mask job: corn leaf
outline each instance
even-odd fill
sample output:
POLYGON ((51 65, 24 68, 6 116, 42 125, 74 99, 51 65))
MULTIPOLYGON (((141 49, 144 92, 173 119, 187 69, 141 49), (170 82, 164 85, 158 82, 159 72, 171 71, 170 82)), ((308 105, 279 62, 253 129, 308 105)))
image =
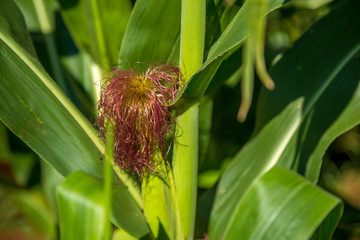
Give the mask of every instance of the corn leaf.
POLYGON ((257 128, 252 138, 237 154, 222 176, 217 191, 210 220, 210 231, 212 237, 220 236, 233 217, 233 213, 253 182, 265 172, 276 164, 291 168, 295 161, 296 150, 300 151, 306 144, 298 133, 304 130, 309 126, 314 130, 327 133, 315 142, 308 142, 316 146, 321 146, 316 159, 317 163, 308 167, 318 171, 323 153, 333 137, 359 123, 359 98, 360 88, 359 84, 360 72, 357 66, 360 62, 359 55, 359 29, 355 27, 360 23, 360 19, 358 14, 359 7, 356 1, 349 1, 336 8, 331 13, 316 24, 294 45, 293 49, 287 52, 274 68, 271 74, 277 86, 273 93, 264 90, 260 95, 259 105, 257 111, 257 128), (321 41, 324 37, 324 32, 331 31, 332 38, 328 37, 325 43, 321 41), (336 46, 333 51, 329 51, 330 46, 336 46), (316 55, 310 50, 317 50, 316 55), (336 97, 342 96, 341 100, 336 97), (339 124, 344 124, 340 128, 339 124), (295 138, 299 142, 294 142, 295 138))
POLYGON ((124 37, 120 52, 118 61, 120 68, 125 69, 137 62, 152 63, 158 61, 168 61, 176 63, 178 61, 179 51, 180 14, 180 5, 181 1, 177 0, 138 0, 136 2, 129 21, 124 37))
POLYGON ((129 0, 113 0, 109 1, 91 0, 70 1, 68 0, 58 0, 62 15, 79 48, 90 54, 95 62, 100 66, 108 67, 109 66, 114 66, 116 63, 122 39, 131 11, 131 4, 129 0))
POLYGON ((360 20, 358 13, 360 7, 357 1, 345 1, 326 17, 321 20, 314 26, 297 42, 292 50, 288 51, 280 61, 272 68, 271 74, 276 82, 276 89, 270 92, 263 89, 260 96, 257 112, 257 118, 256 129, 260 129, 271 119, 284 109, 286 104, 299 97, 304 97, 304 101, 300 107, 301 111, 301 125, 289 144, 280 160, 281 164, 290 165, 296 158, 295 168, 313 182, 317 182, 322 162, 322 158, 330 143, 338 136, 360 123, 360 88, 359 81, 360 71, 359 67, 360 41, 360 31, 358 27, 360 20))
MULTIPOLYGON (((80 170, 98 178, 102 178, 102 166, 101 161, 104 151, 104 146, 93 127, 75 107, 44 70, 37 60, 20 11, 11 0, 4 0, 0 13, 0 119, 12 132, 20 138, 42 158, 55 168, 61 175, 66 176, 75 171, 80 170)), ((114 224, 122 227, 135 236, 143 236, 149 231, 144 218, 136 204, 126 189, 117 193, 114 200, 118 205, 114 208, 113 217, 114 224)))
POLYGON ((258 179, 254 183, 236 208, 229 224, 226 229, 222 229, 221 235, 210 232, 209 239, 265 239, 283 239, 302 240, 309 239, 321 222, 325 221, 332 224, 327 227, 327 238, 321 238, 329 240, 341 216, 343 207, 341 201, 337 198, 329 194, 292 172, 284 168, 274 167, 258 179))
MULTIPOLYGON (((178 94, 174 103, 177 110, 180 114, 188 108, 195 103, 198 102, 205 92, 220 65, 225 58, 236 50, 242 45, 248 34, 247 20, 248 8, 248 4, 246 1, 241 8, 220 36, 218 40, 214 43, 209 52, 206 60, 200 68, 188 81, 178 94)), ((269 3, 267 12, 271 11, 282 6, 284 0, 271 0, 269 3)))
POLYGON ((74 239, 103 239, 104 231, 104 222, 109 220, 105 220, 105 204, 103 196, 104 193, 102 183, 91 176, 81 172, 74 172, 68 176, 64 182, 57 187, 57 195, 60 224, 60 239, 64 239, 69 240, 74 239))

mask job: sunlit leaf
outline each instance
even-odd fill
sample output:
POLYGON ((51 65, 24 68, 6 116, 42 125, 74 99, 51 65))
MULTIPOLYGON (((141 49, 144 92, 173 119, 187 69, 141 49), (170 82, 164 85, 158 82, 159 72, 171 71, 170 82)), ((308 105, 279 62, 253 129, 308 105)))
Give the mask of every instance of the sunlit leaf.
MULTIPOLYGON (((247 21, 248 5, 245 1, 245 3, 238 12, 216 42, 214 43, 209 52, 207 59, 197 72, 193 75, 187 83, 181 90, 177 96, 176 100, 174 103, 179 113, 183 112, 193 104, 200 100, 210 83, 217 70, 227 55, 238 49, 243 43, 248 33, 247 21)), ((284 0, 275 0, 269 2, 268 11, 271 11, 282 6, 284 0)))
MULTIPOLYGON (((0 118, 8 128, 20 138, 42 158, 55 168, 61 174, 65 176, 75 171, 80 170, 93 176, 101 178, 102 174, 102 165, 101 161, 104 151, 104 147, 95 130, 91 125, 81 114, 53 81, 34 57, 32 45, 19 10, 10 0, 2 1, 4 7, 0 8, 0 118)), ((116 192, 114 201, 119 205, 114 206, 113 222, 135 236, 143 236, 149 231, 139 208, 127 190, 116 192)))
POLYGON ((103 239, 104 231, 104 222, 109 220, 105 218, 105 202, 103 196, 104 192, 102 182, 82 172, 74 172, 66 178, 64 182, 57 187, 57 195, 60 224, 60 239, 68 240, 75 239, 99 239, 97 240, 103 239))
POLYGON ((257 129, 261 129, 266 123, 284 109, 285 105, 299 97, 304 97, 305 101, 299 107, 302 112, 301 119, 302 123, 292 140, 292 144, 287 147, 281 161, 292 161, 296 159, 295 167, 309 179, 316 182, 318 178, 323 156, 327 148, 336 137, 360 123, 360 70, 359 66, 360 60, 360 31, 358 27, 360 20, 358 13, 360 7, 357 1, 347 1, 326 17, 321 20, 300 39, 291 50, 287 52, 279 62, 272 68, 271 74, 277 85, 276 89, 271 92, 263 90, 260 95, 257 113, 257 129), (324 35, 329 36, 324 39, 324 35))
MULTIPOLYGON (((359 84, 360 71, 357 67, 360 63, 358 56, 360 49, 358 40, 360 32, 356 27, 360 22, 358 4, 350 1, 336 9, 326 17, 313 26, 276 65, 271 73, 277 87, 273 92, 263 90, 260 96, 257 112, 257 128, 252 138, 239 152, 221 177, 210 220, 210 228, 217 237, 232 219, 233 210, 255 180, 275 164, 291 167, 295 160, 296 150, 303 151, 309 143, 313 148, 317 145, 322 146, 320 153, 325 150, 324 146, 332 140, 324 138, 319 141, 306 143, 302 146, 303 137, 298 133, 306 130, 310 125, 314 134, 329 129, 335 128, 336 118, 343 126, 338 128, 337 134, 359 122, 359 101, 355 101, 359 96, 360 89, 359 84), (349 122, 345 122, 341 115, 345 106, 345 111, 354 115, 348 115, 349 122), (332 37, 322 41, 325 32, 330 32, 332 37), (333 52, 328 50, 331 45, 336 46, 333 52), (326 41, 333 44, 327 46, 326 41), (336 21, 337 27, 333 28, 336 21), (349 21, 355 24, 348 24, 349 21)), ((310 164, 308 168, 319 170, 322 156, 318 153, 317 164, 310 164)), ((308 156, 303 159, 308 160, 308 156)))
POLYGON ((332 223, 327 232, 330 238, 342 214, 342 205, 340 200, 288 170, 276 167, 272 169, 256 180, 235 209, 228 226, 219 233, 215 233, 210 230, 209 239, 267 239, 281 239, 304 240, 309 239, 315 230, 324 219, 328 217, 333 220, 327 223, 332 223))
MULTIPOLYGON (((100 160, 103 146, 95 131, 88 121, 84 118, 53 81, 34 57, 27 52, 22 46, 30 45, 31 39, 11 38, 17 34, 26 33, 25 27, 18 32, 13 30, 24 27, 24 22, 20 20, 6 22, 0 21, 0 49, 1 53, 0 58, 0 98, 1 102, 0 111, 0 119, 18 136, 45 160, 49 162, 62 174, 66 175, 76 169, 82 169, 96 176, 100 176, 101 170, 100 160), (76 159, 75 162, 69 159, 76 159)), ((15 7, 10 5, 12 1, 6 0, 9 5, 6 12, 13 12, 12 17, 19 13, 15 7)))
POLYGON ((178 61, 179 51, 180 12, 180 0, 138 0, 136 2, 125 33, 118 61, 121 69, 126 69, 138 62, 152 63, 158 61, 168 61, 176 63, 178 61))
POLYGON ((175 227, 176 221, 174 203, 172 193, 174 186, 171 182, 168 176, 173 173, 168 168, 164 162, 159 164, 156 168, 160 175, 152 175, 148 177, 150 178, 144 180, 142 186, 142 194, 144 202, 144 214, 152 231, 155 238, 158 239, 175 239, 176 233, 175 227))
POLYGON ((211 213, 210 224, 209 229, 213 232, 214 236, 219 236, 225 227, 226 228, 234 213, 234 209, 239 201, 244 195, 251 184, 257 177, 275 165, 284 149, 299 125, 300 121, 301 112, 296 106, 304 100, 300 97, 296 102, 289 104, 286 109, 269 122, 266 126, 244 146, 234 158, 223 173, 217 188, 217 192, 211 213))

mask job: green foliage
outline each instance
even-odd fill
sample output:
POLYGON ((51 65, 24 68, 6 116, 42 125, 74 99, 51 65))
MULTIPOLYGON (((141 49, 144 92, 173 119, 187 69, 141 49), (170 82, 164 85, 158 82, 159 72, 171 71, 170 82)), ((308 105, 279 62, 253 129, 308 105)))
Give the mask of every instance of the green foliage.
POLYGON ((343 207, 341 200, 317 186, 325 151, 337 137, 360 123, 360 43, 360 4, 355 0, 342 0, 330 5, 324 0, 316 6, 302 3, 302 8, 314 9, 324 5, 323 18, 311 26, 303 33, 297 29, 293 30, 300 38, 282 55, 274 60, 275 50, 265 44, 265 55, 270 75, 275 84, 273 92, 260 87, 256 80, 253 88, 254 65, 260 67, 257 72, 262 80, 267 74, 264 63, 263 48, 265 19, 262 14, 274 14, 300 6, 298 1, 273 0, 265 1, 238 1, 204 0, 196 2, 181 0, 121 0, 37 1, 3 0, 0 11, 0 119, 5 126, 35 152, 42 163, 39 167, 33 154, 14 152, 4 127, 0 127, 0 170, 8 166, 10 172, 0 171, 2 195, 9 194, 20 212, 32 226, 48 238, 56 238, 57 211, 61 239, 103 239, 110 231, 114 239, 190 239, 207 236, 211 239, 330 239, 342 215, 343 207), (113 161, 112 166, 117 176, 113 178, 110 163, 112 147, 111 139, 107 139, 107 149, 93 126, 97 116, 94 104, 98 99, 100 85, 108 70, 116 65, 123 69, 130 69, 135 62, 173 62, 181 65, 184 83, 174 102, 169 104, 176 113, 177 126, 172 148, 166 158, 155 167, 158 173, 143 177, 135 177, 122 170, 113 161), (229 119, 235 118, 241 95, 221 101, 218 97, 224 89, 237 93, 240 84, 242 103, 253 100, 254 104, 246 106, 241 119, 248 113, 244 126, 237 123, 227 126, 229 119), (228 135, 223 149, 218 146, 222 138, 213 134, 216 128, 228 135), (41 181, 45 198, 34 191, 32 184, 39 186, 41 181), (217 110, 231 108, 230 116, 217 115, 217 110), (33 178, 39 171, 41 165, 41 180, 33 178), (54 11, 61 13, 54 19, 54 11), (210 190, 201 196, 204 188, 210 190))
POLYGON ((2 18, 0 32, 1 46, 1 64, 0 68, 1 80, 1 120, 39 155, 53 165, 62 175, 67 175, 76 169, 87 168, 87 172, 99 177, 101 168, 99 160, 103 147, 94 130, 91 126, 48 75, 36 59, 29 35, 25 30, 25 24, 19 10, 9 1, 5 1, 10 5, 2 9, 14 13, 9 20, 2 18), (75 164, 65 159, 78 159, 75 164), (68 149, 64 153, 63 149, 68 149), (30 80, 24 81, 25 78, 30 80))
POLYGON ((179 52, 180 13, 180 0, 156 1, 158 0, 138 0, 135 5, 130 18, 121 47, 119 54, 118 63, 121 69, 127 69, 137 62, 152 63, 158 61, 168 61, 176 63, 178 60, 179 52))
MULTIPOLYGON (((330 195, 306 181, 292 172, 283 168, 275 167, 270 170, 255 181, 238 205, 237 209, 232 212, 232 216, 227 216, 230 220, 226 227, 217 232, 210 228, 209 237, 212 239, 236 239, 239 235, 244 239, 309 239, 313 232, 323 220, 323 216, 329 215, 338 221, 342 213, 342 205, 339 199, 330 195)), ((321 240, 329 238, 336 225, 332 225, 327 229, 328 236, 322 236, 321 240)))
POLYGON ((102 183, 98 180, 88 175, 81 172, 74 172, 61 184, 57 187, 57 198, 59 210, 60 230, 60 239, 101 239, 104 235, 105 209, 105 202, 103 196, 102 183))
POLYGON ((311 181, 317 182, 323 156, 327 148, 334 139, 348 130, 359 124, 360 113, 359 108, 359 76, 360 72, 358 67, 359 61, 360 44, 358 40, 360 36, 360 31, 356 26, 360 23, 360 19, 357 13, 360 9, 357 3, 350 1, 339 6, 313 26, 310 30, 306 32, 272 69, 271 74, 278 86, 273 92, 261 91, 257 112, 256 131, 262 128, 288 104, 303 97, 300 107, 301 114, 299 119, 302 123, 285 151, 286 155, 281 161, 290 161, 295 158, 294 168, 311 181), (331 36, 324 39, 324 35, 331 36))
POLYGON ((172 194, 174 194, 174 180, 170 178, 172 174, 168 172, 171 171, 168 166, 165 165, 165 163, 161 163, 161 164, 157 166, 158 176, 149 176, 149 178, 142 183, 142 195, 144 202, 144 214, 154 235, 155 238, 160 239, 174 239, 176 236, 176 226, 177 218, 176 220, 177 214, 175 204, 176 204, 173 200, 172 194))
POLYGON ((129 0, 124 0, 118 1, 114 0, 110 1, 86 0, 77 1, 59 0, 58 2, 60 6, 63 17, 75 41, 80 48, 89 53, 97 64, 107 66, 112 66, 116 64, 120 46, 131 11, 131 6, 129 0))
MULTIPOLYGON (((354 110, 352 117, 347 117, 349 126, 341 121, 341 127, 337 128, 339 134, 359 123, 359 109, 356 105, 359 101, 349 100, 359 95, 353 93, 358 85, 359 77, 357 63, 358 41, 353 41, 354 45, 347 45, 346 41, 351 41, 340 32, 347 28, 349 20, 339 21, 339 15, 343 15, 345 10, 349 19, 360 21, 355 7, 348 3, 338 8, 309 30, 281 60, 272 69, 271 74, 278 87, 272 92, 264 90, 260 93, 257 114, 257 124, 255 132, 250 142, 242 148, 230 165, 222 175, 215 200, 210 223, 210 229, 214 229, 215 239, 228 224, 234 211, 238 206, 238 199, 243 198, 251 183, 274 165, 282 165, 290 168, 299 165, 296 154, 301 155, 307 145, 311 143, 312 138, 301 144, 303 136, 299 135, 299 131, 308 131, 305 127, 311 126, 312 131, 308 132, 313 136, 327 126, 334 124, 333 122, 342 112, 334 111, 341 98, 333 98, 339 93, 348 100, 349 107, 354 110), (322 42, 324 31, 328 32, 329 28, 339 31, 329 41, 338 41, 337 37, 341 39, 346 38, 343 50, 336 52, 329 52, 327 45, 322 42), (326 53, 331 54, 325 58, 333 60, 333 66, 329 60, 326 65, 333 69, 331 73, 327 67, 320 68, 315 64, 320 62, 326 53), (339 28, 332 28, 333 20, 339 24, 339 28), (313 52, 307 43, 311 42, 314 46, 313 52), (348 72, 353 73, 353 77, 346 76, 348 72), (350 70, 343 66, 349 64, 350 70), (315 50, 322 54, 315 54, 315 50), (325 116, 324 111, 329 111, 325 116), (327 77, 319 77, 323 74, 327 77), (301 146, 300 151, 296 149, 301 146), (345 92, 344 88, 349 88, 345 92), (313 53, 308 56, 309 52, 313 53)), ((317 162, 308 162, 309 166, 317 177, 320 169, 317 162)), ((328 139, 317 139, 323 150, 325 145, 330 143, 328 139)), ((351 26, 347 33, 356 35, 360 33, 351 26)), ((343 110, 344 106, 338 108, 343 110)), ((317 179, 311 178, 314 182, 317 179)))

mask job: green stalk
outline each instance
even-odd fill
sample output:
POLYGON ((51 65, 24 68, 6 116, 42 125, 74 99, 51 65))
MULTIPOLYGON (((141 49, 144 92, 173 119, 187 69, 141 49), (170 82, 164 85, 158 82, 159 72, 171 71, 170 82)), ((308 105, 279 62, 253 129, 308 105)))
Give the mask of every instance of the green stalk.
MULTIPOLYGON (((176 136, 177 136, 174 146, 173 161, 173 172, 177 195, 177 199, 181 222, 177 224, 178 226, 178 239, 193 239, 194 231, 196 207, 197 191, 198 152, 198 126, 199 104, 196 104, 177 118, 176 136)), ((205 31, 206 0, 191 1, 193 0, 182 0, 181 17, 180 55, 180 64, 182 72, 186 81, 197 71, 202 64, 203 58, 205 31)))
POLYGON ((189 110, 177 118, 177 129, 176 134, 177 138, 174 146, 173 163, 173 170, 176 189, 178 199, 177 203, 179 208, 181 222, 178 227, 182 228, 183 234, 179 233, 178 236, 183 235, 183 239, 193 239, 196 207, 197 189, 198 154, 198 119, 199 105, 197 104, 189 109, 189 110))
POLYGON ((114 138, 113 127, 108 127, 106 139, 107 139, 107 141, 106 158, 104 162, 104 184, 105 212, 104 233, 104 240, 110 240, 112 236, 112 225, 110 219, 112 207, 112 186, 113 170, 112 166, 113 158, 113 154, 114 138))
POLYGON ((181 25, 180 48, 180 64, 182 72, 186 81, 199 69, 202 64, 203 60, 203 56, 205 36, 205 32, 206 0, 199 0, 195 1, 187 0, 182 0, 181 13, 181 25))

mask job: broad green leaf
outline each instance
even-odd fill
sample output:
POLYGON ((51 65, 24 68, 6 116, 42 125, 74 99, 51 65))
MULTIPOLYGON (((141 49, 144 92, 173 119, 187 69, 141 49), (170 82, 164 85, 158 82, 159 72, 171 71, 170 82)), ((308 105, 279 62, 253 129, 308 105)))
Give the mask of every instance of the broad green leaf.
MULTIPOLYGON (((65 176, 76 170, 80 170, 101 179, 102 173, 101 159, 105 148, 90 123, 85 119, 48 75, 35 58, 27 50, 32 53, 30 41, 26 32, 20 12, 10 0, 6 0, 2 2, 6 10, 0 9, 0 118, 8 128, 20 138, 42 158, 55 168, 61 174, 65 176)), ((115 198, 113 202, 118 204, 113 209, 113 222, 135 236, 143 236, 149 231, 142 214, 128 191, 124 190, 115 194, 115 198)))
POLYGON ((286 104, 301 96, 305 98, 303 105, 299 106, 302 110, 301 125, 296 135, 293 136, 292 142, 286 149, 286 154, 282 158, 292 162, 295 157, 297 162, 294 166, 311 181, 316 182, 318 178, 322 162, 322 158, 327 148, 335 138, 360 123, 360 83, 359 79, 360 73, 359 63, 360 45, 360 29, 356 26, 360 25, 360 18, 358 14, 360 7, 356 1, 347 1, 326 17, 321 20, 296 43, 292 50, 288 51, 272 70, 271 74, 276 82, 276 89, 272 92, 263 90, 260 96, 257 114, 257 129, 261 128, 274 116, 283 109, 286 104))
POLYGON ((211 213, 209 227, 210 235, 214 238, 221 235, 223 231, 228 225, 232 218, 234 211, 240 200, 244 195, 254 180, 263 173, 275 165, 287 144, 300 124, 301 110, 297 108, 297 105, 302 103, 304 99, 299 97, 297 100, 290 104, 279 114, 275 117, 266 125, 262 128, 260 132, 249 141, 239 152, 223 173, 217 188, 217 192, 211 213))
MULTIPOLYGON (((64 182, 57 187, 57 195, 60 223, 60 235, 61 239, 103 239, 104 221, 109 221, 109 219, 104 219, 105 215, 105 207, 103 182, 83 172, 77 171, 68 176, 64 182)), ((147 226, 142 224, 142 221, 138 220, 142 218, 142 214, 133 201, 132 201, 123 194, 125 188, 117 185, 113 186, 113 205, 114 213, 123 212, 120 216, 126 219, 121 219, 122 225, 126 231, 135 237, 139 238, 143 237, 146 238, 148 231, 147 226)), ((113 214, 112 218, 116 217, 113 214)))
POLYGON ((343 207, 340 200, 308 182, 301 177, 288 170, 277 167, 270 170, 254 182, 236 208, 227 228, 223 229, 221 235, 214 235, 210 232, 209 239, 241 239, 245 240, 250 239, 281 239, 304 240, 309 239, 313 233, 324 219, 328 217, 331 221, 325 220, 332 223, 328 230, 328 238, 321 238, 329 240, 341 216, 343 207))
POLYGON ((131 4, 129 0, 112 0, 108 1, 94 0, 82 0, 78 1, 62 0, 58 0, 61 10, 62 15, 75 41, 80 49, 84 50, 91 55, 96 63, 101 66, 115 66, 117 61, 118 54, 124 33, 131 11, 131 4))
POLYGON ((152 63, 158 61, 168 61, 176 63, 179 57, 179 42, 180 20, 180 0, 138 0, 136 2, 127 27, 122 44, 118 61, 121 69, 126 69, 138 62, 152 63))
MULTIPOLYGON (((179 92, 175 101, 177 110, 180 114, 183 112, 193 104, 199 101, 205 92, 212 79, 222 62, 227 56, 227 55, 232 53, 242 45, 247 36, 248 33, 247 22, 248 4, 246 1, 244 4, 218 39, 213 45, 210 50, 207 59, 197 72, 190 78, 186 85, 182 87, 181 91, 179 92)), ((268 12, 273 10, 282 6, 284 0, 274 0, 269 2, 268 12)))
MULTIPOLYGON (((30 39, 26 39, 16 43, 9 33, 15 32, 14 29, 19 29, 24 23, 20 21, 14 21, 10 22, 0 21, 0 50, 2 54, 0 56, 0 99, 1 103, 0 110, 0 118, 5 124, 9 128, 37 153, 41 157, 52 164, 61 174, 66 175, 77 169, 83 169, 87 172, 96 176, 100 176, 101 169, 100 160, 103 146, 92 127, 73 105, 65 96, 33 56, 32 56, 22 47, 26 42, 30 43, 30 39)), ((7 11, 16 13, 15 6, 7 6, 7 11)), ((27 31, 22 28, 21 31, 27 31)))
POLYGON ((322 111, 317 105, 335 107, 338 100, 333 98, 337 94, 344 93, 346 97, 342 101, 342 107, 348 106, 353 111, 358 112, 350 120, 357 117, 360 111, 353 103, 352 98, 358 97, 359 89, 358 85, 360 73, 354 66, 359 65, 358 53, 360 49, 357 42, 359 31, 356 27, 359 22, 358 8, 354 2, 349 2, 330 14, 308 31, 280 61, 281 70, 276 65, 271 73, 276 85, 275 92, 264 91, 260 95, 257 118, 258 122, 257 129, 252 138, 239 152, 221 177, 211 215, 210 224, 210 230, 214 236, 219 236, 233 216, 233 210, 256 178, 276 164, 290 167, 294 160, 291 153, 301 146, 292 140, 307 124, 316 124, 319 129, 334 126, 334 119, 342 119, 340 108, 332 113, 322 111), (337 48, 333 51, 329 51, 329 47, 320 42, 330 30, 333 37, 326 40, 336 39, 332 44, 337 48), (321 120, 314 121, 317 112, 321 113, 321 120), (317 49, 318 53, 308 52, 308 49, 317 49), (332 21, 336 21, 340 24, 335 28, 332 21), (351 90, 345 91, 347 85, 351 90), (349 25, 349 21, 355 23, 349 25), (319 35, 313 35, 318 31, 319 35), (300 52, 302 57, 298 57, 300 52), (289 151, 289 147, 294 148, 289 151))
POLYGON ((57 187, 57 196, 59 213, 60 227, 60 239, 68 240, 87 239, 91 240, 94 239, 103 239, 104 229, 104 222, 110 220, 105 218, 105 202, 103 196, 104 192, 102 182, 96 179, 91 176, 81 172, 74 172, 68 176, 64 182, 57 187))

